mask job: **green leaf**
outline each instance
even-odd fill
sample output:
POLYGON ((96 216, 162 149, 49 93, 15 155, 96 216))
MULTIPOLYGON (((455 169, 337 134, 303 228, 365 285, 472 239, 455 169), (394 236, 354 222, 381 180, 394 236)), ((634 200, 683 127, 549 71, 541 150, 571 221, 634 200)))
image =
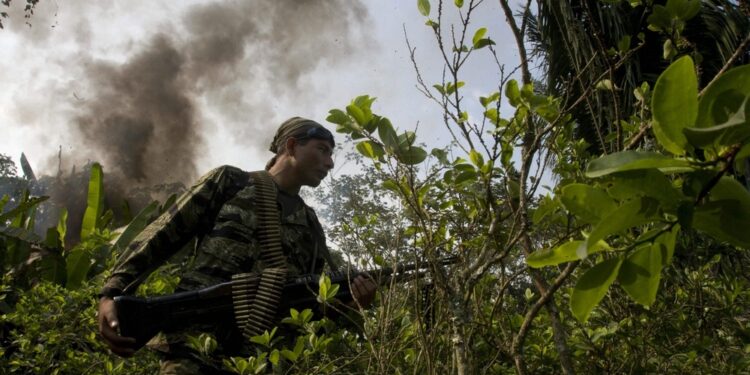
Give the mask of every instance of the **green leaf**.
POLYGON ((398 160, 405 164, 410 165, 415 165, 420 163, 425 160, 428 154, 425 150, 419 147, 412 146, 405 150, 399 150, 398 154, 396 155, 398 160))
MULTIPOLYGON (((745 65, 732 69, 723 74, 706 89, 700 100, 697 119, 695 126, 701 128, 706 128, 726 123, 733 115, 737 113, 741 105, 747 101, 747 97, 750 96, 750 65, 745 65)), ((745 105, 745 119, 750 118, 750 106, 745 105)))
POLYGON ((654 243, 653 245, 644 246, 635 251, 622 263, 618 276, 618 281, 622 287, 633 300, 641 305, 648 306, 652 305, 655 300, 661 276, 662 263, 663 263, 661 250, 658 244, 654 243))
POLYGON ((401 190, 400 192, 399 184, 395 181, 391 179, 390 179, 383 181, 382 186, 382 187, 393 192, 397 194, 400 194, 401 190))
POLYGON ((654 243, 655 249, 661 252, 662 267, 668 266, 671 262, 674 252, 677 236, 680 230, 680 225, 675 225, 669 232, 661 234, 659 237, 657 237, 654 243))
POLYGON ((596 89, 606 91, 612 91, 614 90, 614 86, 611 80, 607 79, 602 79, 604 80, 599 81, 595 86, 596 89))
POLYGON ((679 155, 684 154, 687 144, 687 140, 682 130, 694 125, 698 114, 698 87, 694 64, 690 56, 685 56, 672 63, 661 75, 657 81, 653 91, 652 102, 653 116, 654 120, 653 125, 654 134, 661 145, 672 154, 679 155))
POLYGON ((93 163, 91 167, 91 171, 88 188, 87 205, 82 222, 81 237, 82 241, 86 239, 97 229, 99 229, 100 219, 104 207, 103 177, 102 166, 98 163, 93 163))
POLYGON ((470 152, 469 157, 472 162, 475 166, 480 167, 485 164, 484 163, 483 156, 478 152, 476 150, 472 149, 470 152))
POLYGON ((418 9, 421 14, 426 17, 429 16, 430 12, 430 4, 429 0, 418 0, 418 9))
POLYGON ((677 159, 654 152, 636 151, 624 151, 603 156, 590 162, 585 173, 587 177, 592 178, 599 177, 613 173, 631 170, 652 169, 658 169, 663 172, 671 173, 692 171, 694 169, 687 160, 677 159))
POLYGON ((378 132, 380 139, 383 143, 383 144, 387 149, 390 148, 390 150, 397 150, 399 145, 398 136, 389 120, 387 118, 383 118, 383 119, 378 125, 378 132))
POLYGON ((563 205, 567 210, 578 218, 587 223, 594 223, 599 221, 601 217, 605 216, 615 210, 617 206, 614 200, 603 190, 584 184, 571 184, 562 188, 560 200, 563 205))
POLYGON ((353 104, 351 104, 346 107, 347 112, 351 117, 355 119, 355 121, 358 125, 363 126, 367 123, 368 119, 366 117, 364 112, 357 106, 353 104))
POLYGON ((87 274, 92 264, 92 254, 90 250, 83 246, 78 246, 68 253, 66 257, 66 267, 67 273, 66 288, 72 290, 77 289, 81 285, 87 274))
MULTIPOLYGON (((584 243, 584 241, 571 241, 554 248, 539 250, 529 255, 526 260, 527 264, 533 268, 539 268, 547 266, 552 266, 576 260, 583 259, 578 256, 579 251, 578 250, 584 243)), ((591 250, 588 254, 592 254, 604 250, 610 250, 609 246, 603 241, 599 241, 591 250)))
POLYGON ((454 3, 456 7, 461 8, 463 6, 464 2, 464 0, 454 0, 454 3))
POLYGON ((510 80, 506 86, 505 94, 509 101, 512 106, 517 107, 521 102, 521 95, 520 90, 518 84, 516 80, 510 80))
POLYGON ((351 121, 350 117, 342 111, 338 109, 334 109, 329 111, 329 116, 325 119, 333 124, 342 125, 349 124, 351 121))
POLYGON ((602 218, 596 225, 589 235, 586 241, 586 247, 582 246, 579 250, 579 257, 584 258, 590 253, 600 240, 605 240, 608 236, 636 226, 648 223, 658 218, 658 201, 647 197, 626 202, 602 218))
POLYGON ((65 236, 68 232, 68 209, 64 207, 60 211, 60 217, 57 222, 57 233, 60 240, 60 244, 64 249, 65 245, 65 236))
POLYGON ((24 200, 15 207, 7 212, 3 213, 0 217, 0 225, 4 225, 5 222, 18 215, 26 212, 32 209, 35 209, 36 206, 50 198, 47 196, 41 196, 39 197, 32 197, 24 200))
POLYGON ((585 322, 593 309, 601 300, 606 294, 609 287, 616 278, 623 259, 618 257, 601 262, 585 272, 579 279, 574 288, 570 298, 571 310, 574 316, 580 321, 585 322))
MULTIPOLYGON (((32 244, 38 244, 40 245, 44 243, 44 240, 39 236, 31 231, 24 228, 14 227, 10 227, 0 226, 0 235, 32 244)), ((19 261, 23 261, 24 256, 11 256, 10 263, 17 265, 19 261)))
POLYGON ((367 140, 359 143, 356 146, 357 151, 361 154, 369 158, 374 159, 378 159, 383 156, 385 152, 381 145, 372 141, 367 140))
POLYGON ((646 196, 654 198, 658 200, 666 207, 674 207, 678 205, 681 199, 685 198, 679 189, 674 188, 668 177, 656 169, 644 169, 646 170, 626 171, 611 175, 611 178, 607 181, 608 191, 609 195, 618 200, 626 200, 635 197, 646 196))
POLYGON ((472 41, 475 46, 476 46, 479 41, 484 38, 485 33, 486 35, 487 30, 488 29, 484 27, 477 29, 473 37, 472 41))
POLYGON ((715 238, 739 247, 750 248, 750 200, 750 194, 744 187, 731 177, 723 177, 709 193, 710 202, 697 207, 693 216, 693 228, 710 235, 715 238))
POLYGON ((648 17, 647 21, 649 24, 647 29, 658 32, 659 31, 666 31, 671 29, 672 21, 672 17, 670 13, 665 6, 657 4, 653 6, 651 15, 648 17))
POLYGON ((625 35, 618 43, 617 48, 618 46, 618 51, 622 53, 626 53, 630 48, 631 40, 631 36, 629 35, 625 35))
POLYGON ((473 48, 476 49, 480 49, 490 45, 495 45, 496 43, 490 39, 488 38, 483 38, 485 39, 481 39, 475 43, 473 48))
POLYGON ((747 103, 750 96, 748 96, 736 112, 730 115, 730 118, 723 124, 706 128, 685 128, 684 132, 689 142, 693 145, 700 148, 704 148, 710 145, 723 146, 728 146, 745 142, 750 136, 750 127, 748 124, 746 116, 747 109, 747 103))

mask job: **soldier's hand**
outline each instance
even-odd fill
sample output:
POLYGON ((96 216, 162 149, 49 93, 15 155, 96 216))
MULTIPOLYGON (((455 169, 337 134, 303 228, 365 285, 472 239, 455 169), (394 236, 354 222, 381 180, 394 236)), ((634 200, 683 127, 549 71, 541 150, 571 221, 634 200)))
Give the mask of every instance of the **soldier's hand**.
POLYGON ((352 282, 350 286, 353 299, 348 305, 353 308, 361 307, 366 308, 370 306, 375 298, 375 294, 377 289, 377 285, 375 281, 367 275, 358 275, 352 282))
POLYGON ((114 300, 108 297, 102 297, 99 302, 98 317, 99 331, 102 337, 113 353, 123 357, 131 357, 135 352, 135 344, 136 340, 133 338, 120 336, 117 331, 118 325, 117 315, 114 300))

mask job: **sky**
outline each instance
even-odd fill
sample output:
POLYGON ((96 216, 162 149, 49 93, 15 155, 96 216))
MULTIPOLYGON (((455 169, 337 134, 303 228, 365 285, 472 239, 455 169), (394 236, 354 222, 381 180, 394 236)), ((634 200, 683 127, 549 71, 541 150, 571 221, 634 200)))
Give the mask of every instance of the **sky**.
MULTIPOLYGON (((217 165, 230 164, 248 170, 262 169, 272 154, 266 149, 279 123, 292 116, 310 117, 332 128, 324 119, 331 108, 344 108, 355 96, 367 94, 378 98, 372 109, 387 118, 400 130, 418 129, 418 141, 433 147, 446 145, 450 140, 443 123, 440 108, 416 90, 416 76, 405 40, 405 32, 416 51, 416 60, 427 84, 440 83, 444 66, 432 32, 412 0, 372 0, 186 1, 174 2, 132 1, 92 2, 80 0, 39 2, 28 26, 21 10, 25 2, 14 0, 0 32, 0 120, 0 152, 18 161, 23 151, 37 175, 57 173, 59 149, 64 171, 92 160, 102 162, 105 171, 121 175, 134 184, 153 184, 177 181, 188 183, 217 165)), ((484 1, 472 18, 471 33, 480 27, 488 27, 487 36, 496 41, 500 60, 511 70, 518 60, 515 45, 497 1, 484 1)), ((470 103, 496 90, 500 76, 490 52, 480 49, 465 66, 465 96, 470 103)), ((445 20, 458 20, 452 1, 445 3, 445 20)), ((432 0, 432 18, 436 18, 436 0, 432 0)), ((482 116, 476 105, 470 115, 482 116)))

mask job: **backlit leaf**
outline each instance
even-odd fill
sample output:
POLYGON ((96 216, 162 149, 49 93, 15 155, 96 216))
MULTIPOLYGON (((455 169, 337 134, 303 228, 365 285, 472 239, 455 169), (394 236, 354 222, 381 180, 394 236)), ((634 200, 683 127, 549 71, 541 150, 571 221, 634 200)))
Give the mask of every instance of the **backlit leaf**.
POLYGON ((571 294, 570 300, 571 310, 574 316, 580 321, 586 321, 594 307, 597 305, 606 294, 609 287, 616 278, 620 267, 622 263, 622 259, 618 257, 601 262, 585 272, 578 280, 571 294))
POLYGON ((656 295, 661 277, 662 261, 661 253, 658 243, 651 245, 647 245, 640 248, 635 251, 624 260, 619 271, 618 277, 618 281, 622 287, 634 301, 645 306, 650 306, 655 301, 656 295))
POLYGON ((679 155, 684 154, 687 144, 687 140, 682 130, 694 125, 698 114, 698 85, 693 60, 688 56, 684 56, 673 63, 663 72, 657 81, 652 94, 652 105, 654 121, 653 126, 654 134, 661 145, 672 154, 679 155))
POLYGON ((593 178, 603 176, 611 173, 631 170, 648 169, 654 168, 666 173, 684 172, 694 170, 688 161, 674 158, 654 152, 636 151, 624 151, 603 156, 590 162, 587 168, 586 177, 593 178))

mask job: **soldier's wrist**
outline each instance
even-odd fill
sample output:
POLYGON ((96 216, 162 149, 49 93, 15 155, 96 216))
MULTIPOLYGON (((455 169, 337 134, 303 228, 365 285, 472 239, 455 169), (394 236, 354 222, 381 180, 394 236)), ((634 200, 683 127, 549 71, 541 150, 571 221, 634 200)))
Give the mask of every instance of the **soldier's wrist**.
POLYGON ((117 288, 104 287, 97 296, 100 300, 103 298, 108 298, 112 299, 117 296, 122 295, 122 290, 121 290, 117 288))

